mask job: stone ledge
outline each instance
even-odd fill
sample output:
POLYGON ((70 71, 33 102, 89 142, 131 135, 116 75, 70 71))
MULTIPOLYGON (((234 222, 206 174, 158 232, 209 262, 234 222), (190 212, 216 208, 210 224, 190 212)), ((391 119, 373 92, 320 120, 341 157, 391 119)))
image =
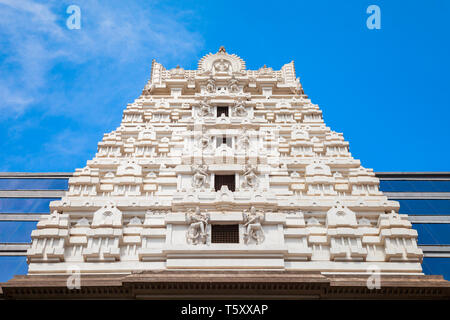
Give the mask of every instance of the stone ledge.
POLYGON ((66 286, 67 275, 35 275, 17 276, 6 283, 0 284, 0 289, 3 293, 0 298, 5 299, 189 299, 354 299, 429 299, 450 300, 450 282, 445 280, 440 276, 410 275, 390 275, 381 277, 381 288, 371 290, 366 287, 367 276, 361 275, 324 275, 318 272, 272 271, 190 271, 149 271, 129 274, 103 275, 90 274, 81 276, 81 290, 69 290, 66 286))

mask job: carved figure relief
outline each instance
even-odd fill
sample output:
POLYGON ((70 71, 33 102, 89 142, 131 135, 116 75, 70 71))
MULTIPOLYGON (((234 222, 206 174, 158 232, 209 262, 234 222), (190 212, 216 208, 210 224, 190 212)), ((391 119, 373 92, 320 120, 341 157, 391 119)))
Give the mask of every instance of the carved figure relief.
POLYGON ((264 212, 257 212, 253 205, 250 209, 250 211, 246 210, 243 213, 245 223, 244 224, 245 230, 244 237, 244 241, 247 245, 251 241, 257 242, 255 243, 258 244, 262 243, 265 239, 264 231, 263 231, 261 223, 264 219, 264 212))
POLYGON ((202 136, 199 140, 198 145, 202 150, 206 150, 210 148, 212 146, 211 142, 212 140, 210 136, 202 136))
POLYGON ((242 184, 242 187, 245 188, 256 188, 258 183, 258 179, 256 173, 256 168, 253 166, 249 164, 245 167, 244 175, 243 173, 244 180, 242 184))
POLYGON ((205 188, 209 187, 208 181, 207 180, 208 176, 207 171, 207 165, 195 165, 197 166, 192 166, 192 169, 194 173, 192 182, 192 186, 195 188, 205 188))
POLYGON ((199 102, 199 106, 198 115, 200 117, 207 117, 212 115, 211 107, 207 100, 208 99, 204 99, 199 102))
POLYGON ((233 75, 228 84, 228 89, 230 93, 238 93, 240 90, 238 85, 238 81, 233 75))
POLYGON ((187 243, 196 245, 199 244, 206 244, 207 238, 207 234, 206 229, 209 222, 209 215, 207 212, 201 213, 200 208, 196 207, 195 211, 190 209, 187 214, 187 220, 190 224, 187 231, 186 236, 187 243))
POLYGON ((216 92, 216 88, 215 81, 211 76, 207 81, 206 87, 206 91, 210 93, 214 93, 216 92))
POLYGON ((250 145, 250 141, 248 135, 245 130, 243 130, 237 139, 237 146, 238 150, 244 150, 248 149, 250 145))
POLYGON ((240 117, 248 116, 247 115, 248 113, 245 107, 245 102, 241 100, 239 100, 236 104, 234 108, 234 115, 240 117))
POLYGON ((231 71, 231 66, 230 62, 224 59, 221 59, 213 63, 213 69, 215 73, 230 73, 231 71))

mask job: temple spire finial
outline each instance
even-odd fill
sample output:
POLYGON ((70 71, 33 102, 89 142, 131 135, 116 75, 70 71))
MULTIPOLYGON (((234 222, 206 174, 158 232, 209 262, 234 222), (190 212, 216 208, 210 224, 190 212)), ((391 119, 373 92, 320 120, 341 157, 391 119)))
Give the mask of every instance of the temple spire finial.
POLYGON ((219 50, 217 51, 220 53, 226 53, 225 47, 224 46, 220 46, 219 50))

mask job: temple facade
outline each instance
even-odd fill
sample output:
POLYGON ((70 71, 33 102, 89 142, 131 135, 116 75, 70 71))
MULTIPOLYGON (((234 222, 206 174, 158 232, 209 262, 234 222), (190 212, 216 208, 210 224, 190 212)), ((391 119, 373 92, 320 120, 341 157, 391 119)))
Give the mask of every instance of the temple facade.
POLYGON ((353 158, 343 136, 325 125, 320 108, 312 102, 304 92, 295 72, 294 61, 276 70, 265 66, 257 70, 247 70, 244 61, 236 55, 227 53, 222 46, 217 53, 204 56, 199 62, 197 70, 185 70, 179 67, 168 70, 154 60, 152 64, 151 77, 140 96, 124 110, 122 123, 115 131, 105 134, 93 159, 83 168, 77 169, 69 182, 69 190, 60 201, 53 201, 50 206, 51 215, 43 217, 32 234, 32 244, 27 253, 30 275, 62 275, 76 270, 82 274, 124 274, 160 270, 255 270, 318 272, 324 275, 356 275, 375 270, 382 275, 422 275, 421 264, 423 253, 417 246, 417 232, 412 229, 406 215, 398 214, 399 203, 389 200, 379 189, 379 181, 372 170, 362 167, 360 161, 353 158))

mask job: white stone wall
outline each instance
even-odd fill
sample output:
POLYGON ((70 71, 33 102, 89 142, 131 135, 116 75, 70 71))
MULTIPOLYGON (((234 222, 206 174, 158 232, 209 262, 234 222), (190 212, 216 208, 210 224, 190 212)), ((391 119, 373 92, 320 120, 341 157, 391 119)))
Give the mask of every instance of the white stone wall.
POLYGON ((51 215, 43 217, 32 234, 33 243, 28 252, 29 273, 62 273, 75 267, 84 272, 125 272, 159 269, 283 269, 359 273, 377 266, 381 272, 420 273, 423 254, 417 246, 417 232, 413 230, 405 215, 398 214, 399 204, 386 198, 378 189, 379 181, 371 169, 362 168, 359 160, 353 159, 343 135, 328 128, 323 121, 321 111, 304 93, 292 62, 283 66, 279 71, 264 66, 258 70, 246 70, 243 59, 222 50, 202 57, 197 70, 167 69, 157 62, 152 63, 151 78, 138 98, 126 107, 120 127, 104 136, 98 147, 98 153, 84 168, 76 170, 69 182, 69 189, 63 199, 50 203, 51 215), (211 243, 211 227, 215 224, 239 224, 239 243, 211 243), (225 174, 235 176, 235 192, 223 186, 217 193, 214 188, 214 176, 225 174), (228 106, 228 116, 217 116, 218 108, 228 106))

